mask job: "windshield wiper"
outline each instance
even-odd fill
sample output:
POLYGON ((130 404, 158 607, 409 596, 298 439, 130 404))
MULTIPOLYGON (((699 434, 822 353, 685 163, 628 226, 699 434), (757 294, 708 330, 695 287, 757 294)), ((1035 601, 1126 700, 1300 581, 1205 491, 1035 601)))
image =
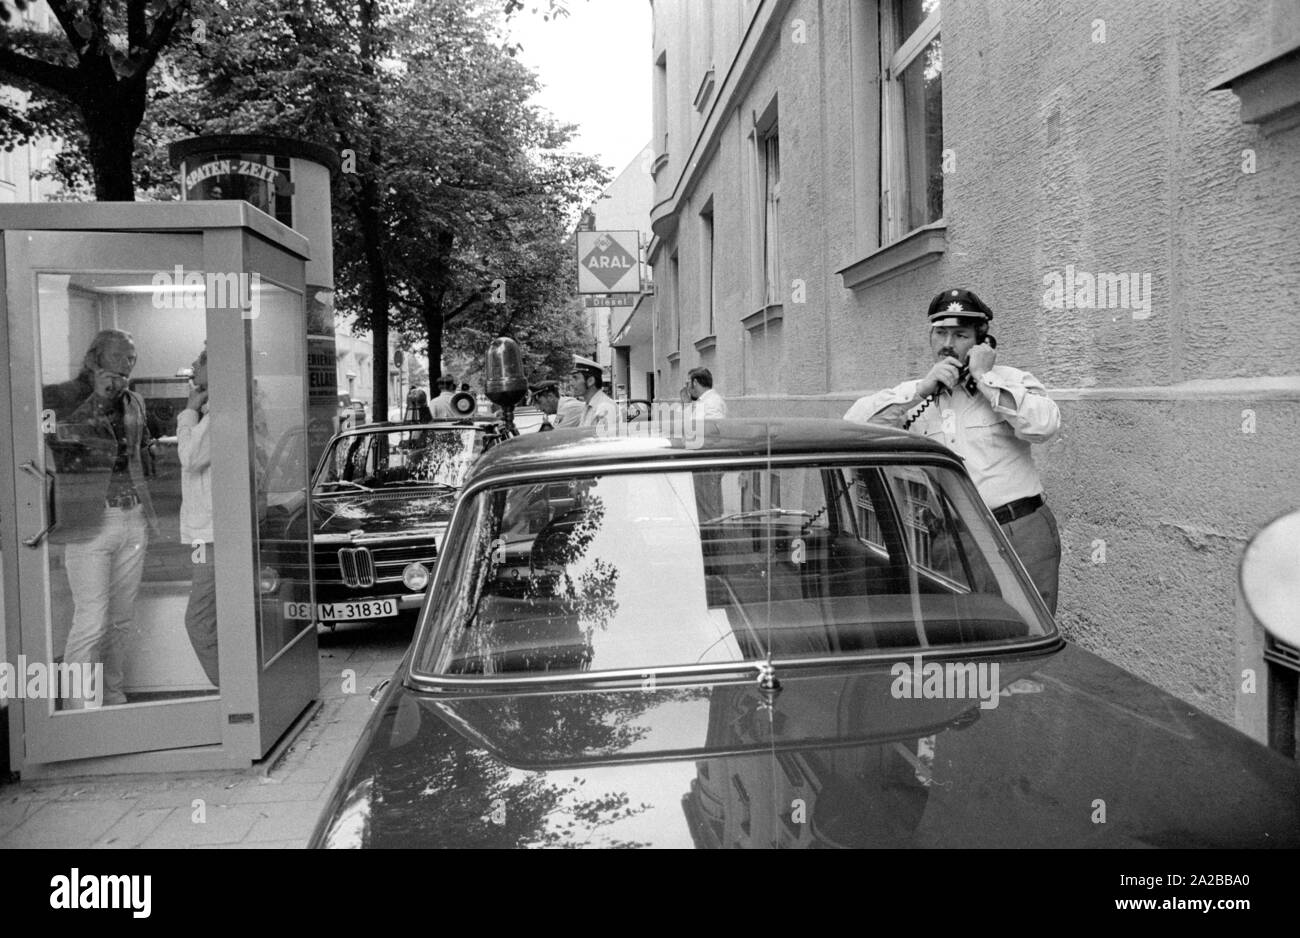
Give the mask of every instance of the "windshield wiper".
POLYGON ((351 481, 345 480, 331 480, 318 483, 316 487, 318 489, 327 486, 345 486, 363 491, 371 491, 367 487, 351 481))
POLYGON ((770 507, 730 513, 702 522, 704 524, 713 524, 736 520, 746 520, 752 518, 774 515, 782 517, 787 516, 814 517, 810 512, 799 509, 789 509, 778 507, 770 507))

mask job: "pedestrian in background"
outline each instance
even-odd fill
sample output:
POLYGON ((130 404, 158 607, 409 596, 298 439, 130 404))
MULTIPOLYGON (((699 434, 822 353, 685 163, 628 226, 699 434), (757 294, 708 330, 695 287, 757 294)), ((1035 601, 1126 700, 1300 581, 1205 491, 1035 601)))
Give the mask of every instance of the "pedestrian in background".
POLYGON ((439 420, 443 419, 450 420, 459 419, 459 416, 452 407, 451 402, 457 386, 455 378, 448 374, 442 374, 436 384, 439 391, 438 395, 430 402, 430 408, 432 419, 439 420))
POLYGON ((177 417, 177 453, 181 468, 180 539, 191 546, 192 580, 185 615, 185 625, 192 647, 207 678, 214 687, 219 687, 219 680, 212 494, 210 419, 208 397, 207 353, 205 348, 192 365, 192 375, 186 407, 177 417))
POLYGON ((682 402, 697 419, 712 419, 725 418, 727 414, 727 406, 725 400, 713 387, 713 376, 708 368, 698 367, 688 371, 688 381, 681 393, 682 402))

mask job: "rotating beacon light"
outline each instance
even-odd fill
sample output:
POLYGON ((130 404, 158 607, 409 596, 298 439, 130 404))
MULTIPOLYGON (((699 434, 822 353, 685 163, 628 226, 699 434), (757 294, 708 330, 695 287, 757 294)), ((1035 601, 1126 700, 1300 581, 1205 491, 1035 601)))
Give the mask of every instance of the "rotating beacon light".
POLYGON ((486 376, 486 393, 489 400, 501 407, 507 431, 510 435, 517 435, 513 421, 514 409, 527 395, 528 385, 523 369, 520 350, 515 340, 503 336, 493 340, 487 352, 485 372, 486 376))

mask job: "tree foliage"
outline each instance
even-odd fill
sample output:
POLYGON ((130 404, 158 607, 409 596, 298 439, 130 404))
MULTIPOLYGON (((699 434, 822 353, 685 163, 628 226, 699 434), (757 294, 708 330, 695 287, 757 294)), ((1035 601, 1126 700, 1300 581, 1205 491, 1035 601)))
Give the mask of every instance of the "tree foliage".
MULTIPOLYGON (((564 370, 568 353, 586 344, 573 292, 573 253, 567 239, 580 206, 593 199, 607 178, 595 160, 565 151, 573 132, 527 103, 538 85, 503 34, 503 18, 526 11, 525 5, 510 0, 52 0, 64 37, 0 24, 8 49, 0 57, 0 76, 31 94, 26 108, 0 111, 0 145, 45 134, 65 140, 60 172, 69 184, 93 178, 97 198, 133 198, 136 184, 153 198, 176 198, 175 174, 165 158, 168 141, 206 133, 271 133, 307 139, 336 149, 344 164, 334 183, 336 306, 375 334, 375 414, 387 410, 387 333, 390 323, 411 350, 426 349, 434 369, 443 353, 477 362, 493 335, 509 334, 518 339, 533 370, 564 370), (89 22, 90 41, 74 40, 89 22)), ((564 0, 528 6, 547 19, 568 14, 564 0)))

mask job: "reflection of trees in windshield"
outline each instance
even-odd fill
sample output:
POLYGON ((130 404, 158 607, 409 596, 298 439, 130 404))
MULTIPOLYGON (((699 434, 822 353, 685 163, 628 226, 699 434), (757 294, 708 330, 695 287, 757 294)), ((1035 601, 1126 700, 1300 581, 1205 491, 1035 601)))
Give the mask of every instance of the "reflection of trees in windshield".
POLYGON ((618 609, 615 593, 619 576, 618 568, 600 558, 592 559, 575 578, 575 571, 586 556, 594 539, 599 532, 605 516, 605 504, 599 496, 587 495, 578 506, 550 522, 533 542, 531 561, 534 571, 549 571, 552 576, 535 576, 529 580, 529 595, 558 597, 561 601, 559 614, 574 617, 581 623, 585 643, 589 645, 597 627, 604 632, 618 609))
POLYGON ((604 502, 567 485, 561 494, 534 487, 495 491, 478 502, 477 535, 471 539, 470 554, 447 559, 463 572, 456 579, 465 586, 457 592, 449 616, 454 628, 439 665, 452 673, 577 672, 589 670, 593 656, 593 638, 597 629, 605 630, 617 612, 616 590, 620 572, 611 562, 588 556, 605 518, 604 502), (545 510, 549 520, 528 519, 535 511, 545 510), (528 529, 542 525, 536 536, 528 538, 528 529))
POLYGON ((340 438, 327 458, 328 471, 321 482, 329 486, 327 493, 348 489, 371 489, 404 484, 441 485, 460 487, 477 450, 478 434, 473 428, 460 430, 414 430, 397 433, 365 434, 340 438))
MULTIPOLYGON (((635 847, 647 845, 610 836, 606 829, 647 810, 647 805, 632 805, 626 792, 606 791, 587 795, 580 777, 562 783, 546 775, 515 769, 476 747, 418 706, 422 726, 409 743, 379 752, 375 776, 378 793, 386 808, 376 815, 374 835, 381 846, 516 847, 572 846, 635 847)), ((629 740, 636 730, 625 725, 640 712, 627 701, 576 700, 570 697, 549 715, 546 701, 536 705, 534 714, 501 714, 504 721, 532 731, 543 726, 567 726, 575 744, 584 745, 583 733, 595 733, 591 744, 622 745, 612 741, 620 735, 629 740)))

